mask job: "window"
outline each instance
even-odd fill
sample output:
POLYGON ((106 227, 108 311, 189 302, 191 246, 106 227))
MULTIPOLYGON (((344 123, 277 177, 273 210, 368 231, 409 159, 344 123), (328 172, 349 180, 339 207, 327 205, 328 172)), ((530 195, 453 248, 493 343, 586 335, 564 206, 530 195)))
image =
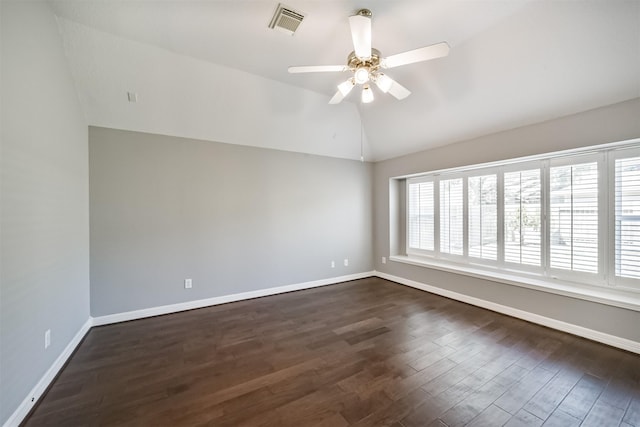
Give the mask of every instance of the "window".
POLYGON ((476 176, 468 178, 468 218, 469 247, 468 256, 492 260, 497 260, 497 176, 495 175, 476 176))
POLYGON ((598 273, 598 162, 590 162, 581 164, 552 167, 550 171, 550 264, 551 268, 598 273))
POLYGON ((615 159, 615 276, 623 278, 640 279, 640 157, 615 159))
POLYGON ((463 255, 463 220, 464 216, 463 205, 463 178, 440 180, 440 252, 446 254, 463 255))
POLYGON ((409 248, 432 251, 434 250, 434 184, 431 180, 430 182, 420 182, 410 183, 408 187, 409 207, 409 248))
POLYGON ((541 266, 541 214, 542 210, 541 199, 541 169, 531 169, 519 171, 504 173, 504 250, 506 262, 524 265, 541 266))
POLYGON ((629 146, 589 150, 588 154, 576 153, 530 159, 444 171, 407 179, 407 253, 441 259, 447 267, 472 263, 475 269, 506 271, 511 274, 601 286, 614 286, 640 291, 640 144, 629 146))

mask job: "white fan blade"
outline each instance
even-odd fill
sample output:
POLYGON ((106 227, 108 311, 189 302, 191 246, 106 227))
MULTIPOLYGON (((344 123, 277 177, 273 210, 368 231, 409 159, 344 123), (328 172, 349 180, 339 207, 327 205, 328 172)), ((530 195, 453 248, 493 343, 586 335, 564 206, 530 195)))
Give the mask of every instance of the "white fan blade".
POLYGON ((376 84, 381 91, 385 93, 388 93, 395 97, 396 99, 401 100, 409 96, 411 92, 403 86, 398 83, 394 80, 384 74, 381 73, 376 76, 375 81, 376 84))
POLYGON ((349 20, 354 48, 355 54, 358 58, 365 60, 371 58, 371 20, 370 16, 356 15, 349 17, 349 20))
POLYGON ((341 102, 345 97, 345 96, 339 89, 334 96, 333 96, 329 102, 329 104, 337 104, 341 102))
POLYGON ((377 73, 379 74, 375 75, 374 80, 379 89, 384 93, 387 93, 390 89, 392 85, 394 82, 394 80, 390 78, 386 75, 382 73, 377 73))
POLYGON ((344 97, 346 97, 351 91, 355 85, 355 82, 353 78, 350 78, 337 86, 339 91, 341 92, 344 97))
POLYGON ((332 98, 328 104, 336 104, 341 102, 351 91, 355 85, 355 81, 351 78, 338 85, 338 91, 332 98))
POLYGON ((450 48, 446 42, 442 42, 436 44, 420 48, 397 54, 384 58, 381 62, 381 66, 384 68, 390 68, 438 58, 443 57, 448 55, 450 48))
POLYGON ((382 92, 392 94, 397 100, 404 99, 412 93, 405 87, 385 74, 380 73, 376 75, 374 80, 382 92))
POLYGON ((393 81, 393 83, 388 91, 388 93, 395 97, 396 99, 400 100, 404 99, 410 95, 411 93, 409 90, 395 81, 393 81))
POLYGON ((340 72, 345 71, 349 68, 343 65, 328 65, 324 66, 292 66, 288 68, 288 73, 300 73, 321 72, 340 72))

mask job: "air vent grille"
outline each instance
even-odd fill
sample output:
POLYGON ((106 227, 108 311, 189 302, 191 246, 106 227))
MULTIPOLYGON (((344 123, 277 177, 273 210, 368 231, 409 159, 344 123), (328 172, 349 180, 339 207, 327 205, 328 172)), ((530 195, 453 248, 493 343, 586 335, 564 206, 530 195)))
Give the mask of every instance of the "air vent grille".
POLYGON ((286 6, 279 4, 268 28, 276 29, 291 35, 293 35, 301 23, 304 18, 304 15, 286 6))

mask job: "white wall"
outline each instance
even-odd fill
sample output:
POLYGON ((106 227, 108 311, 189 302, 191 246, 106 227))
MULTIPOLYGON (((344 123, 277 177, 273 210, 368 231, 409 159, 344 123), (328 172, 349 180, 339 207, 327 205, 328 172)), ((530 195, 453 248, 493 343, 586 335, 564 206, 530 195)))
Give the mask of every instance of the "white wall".
POLYGON ((404 245, 401 232, 394 236, 393 229, 402 225, 402 210, 390 209, 390 178, 398 176, 520 157, 631 139, 640 137, 640 97, 633 100, 562 118, 491 135, 374 164, 374 266, 376 270, 399 277, 434 286, 445 290, 480 299, 634 341, 640 343, 640 313, 634 311, 519 287, 423 267, 394 262, 381 263, 381 257, 402 253, 404 245), (390 215, 395 223, 390 227, 390 215))
POLYGON ((0 306, 0 424, 4 424, 89 318, 88 136, 86 123, 82 115, 64 55, 55 19, 47 3, 35 1, 4 1, 0 2, 1 14, 1 82, 2 130, 1 186, 2 202, 0 210, 1 243, 0 306), (52 345, 44 350, 44 332, 51 328, 52 345))
MULTIPOLYGON (((352 159, 360 158, 360 120, 355 103, 347 102, 329 106, 328 100, 336 86, 329 85, 325 95, 228 67, 103 32, 63 18, 58 19, 75 82, 79 89, 80 101, 90 123, 95 126, 114 128, 250 146, 258 146, 289 151, 302 151, 313 154, 352 159), (127 103, 126 91, 138 92, 138 103, 127 103)), ((366 158, 371 158, 365 140, 364 150, 366 158)), ((237 40, 221 42, 226 45, 234 45, 237 40)), ((269 32, 268 36, 284 36, 269 32)))
POLYGON ((357 161, 112 129, 90 127, 91 314, 95 317, 295 284, 371 271, 372 251, 371 164, 357 161), (185 290, 183 284, 185 278, 193 279, 193 289, 185 290), (342 265, 345 258, 349 258, 349 266, 342 265))

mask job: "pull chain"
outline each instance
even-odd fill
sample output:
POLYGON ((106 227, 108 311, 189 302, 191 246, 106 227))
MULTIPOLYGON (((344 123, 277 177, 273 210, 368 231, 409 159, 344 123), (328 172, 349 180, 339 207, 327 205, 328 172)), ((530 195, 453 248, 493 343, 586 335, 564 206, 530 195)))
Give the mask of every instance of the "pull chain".
POLYGON ((360 140, 360 158, 361 162, 364 162, 363 147, 363 126, 362 121, 361 119, 360 140))

